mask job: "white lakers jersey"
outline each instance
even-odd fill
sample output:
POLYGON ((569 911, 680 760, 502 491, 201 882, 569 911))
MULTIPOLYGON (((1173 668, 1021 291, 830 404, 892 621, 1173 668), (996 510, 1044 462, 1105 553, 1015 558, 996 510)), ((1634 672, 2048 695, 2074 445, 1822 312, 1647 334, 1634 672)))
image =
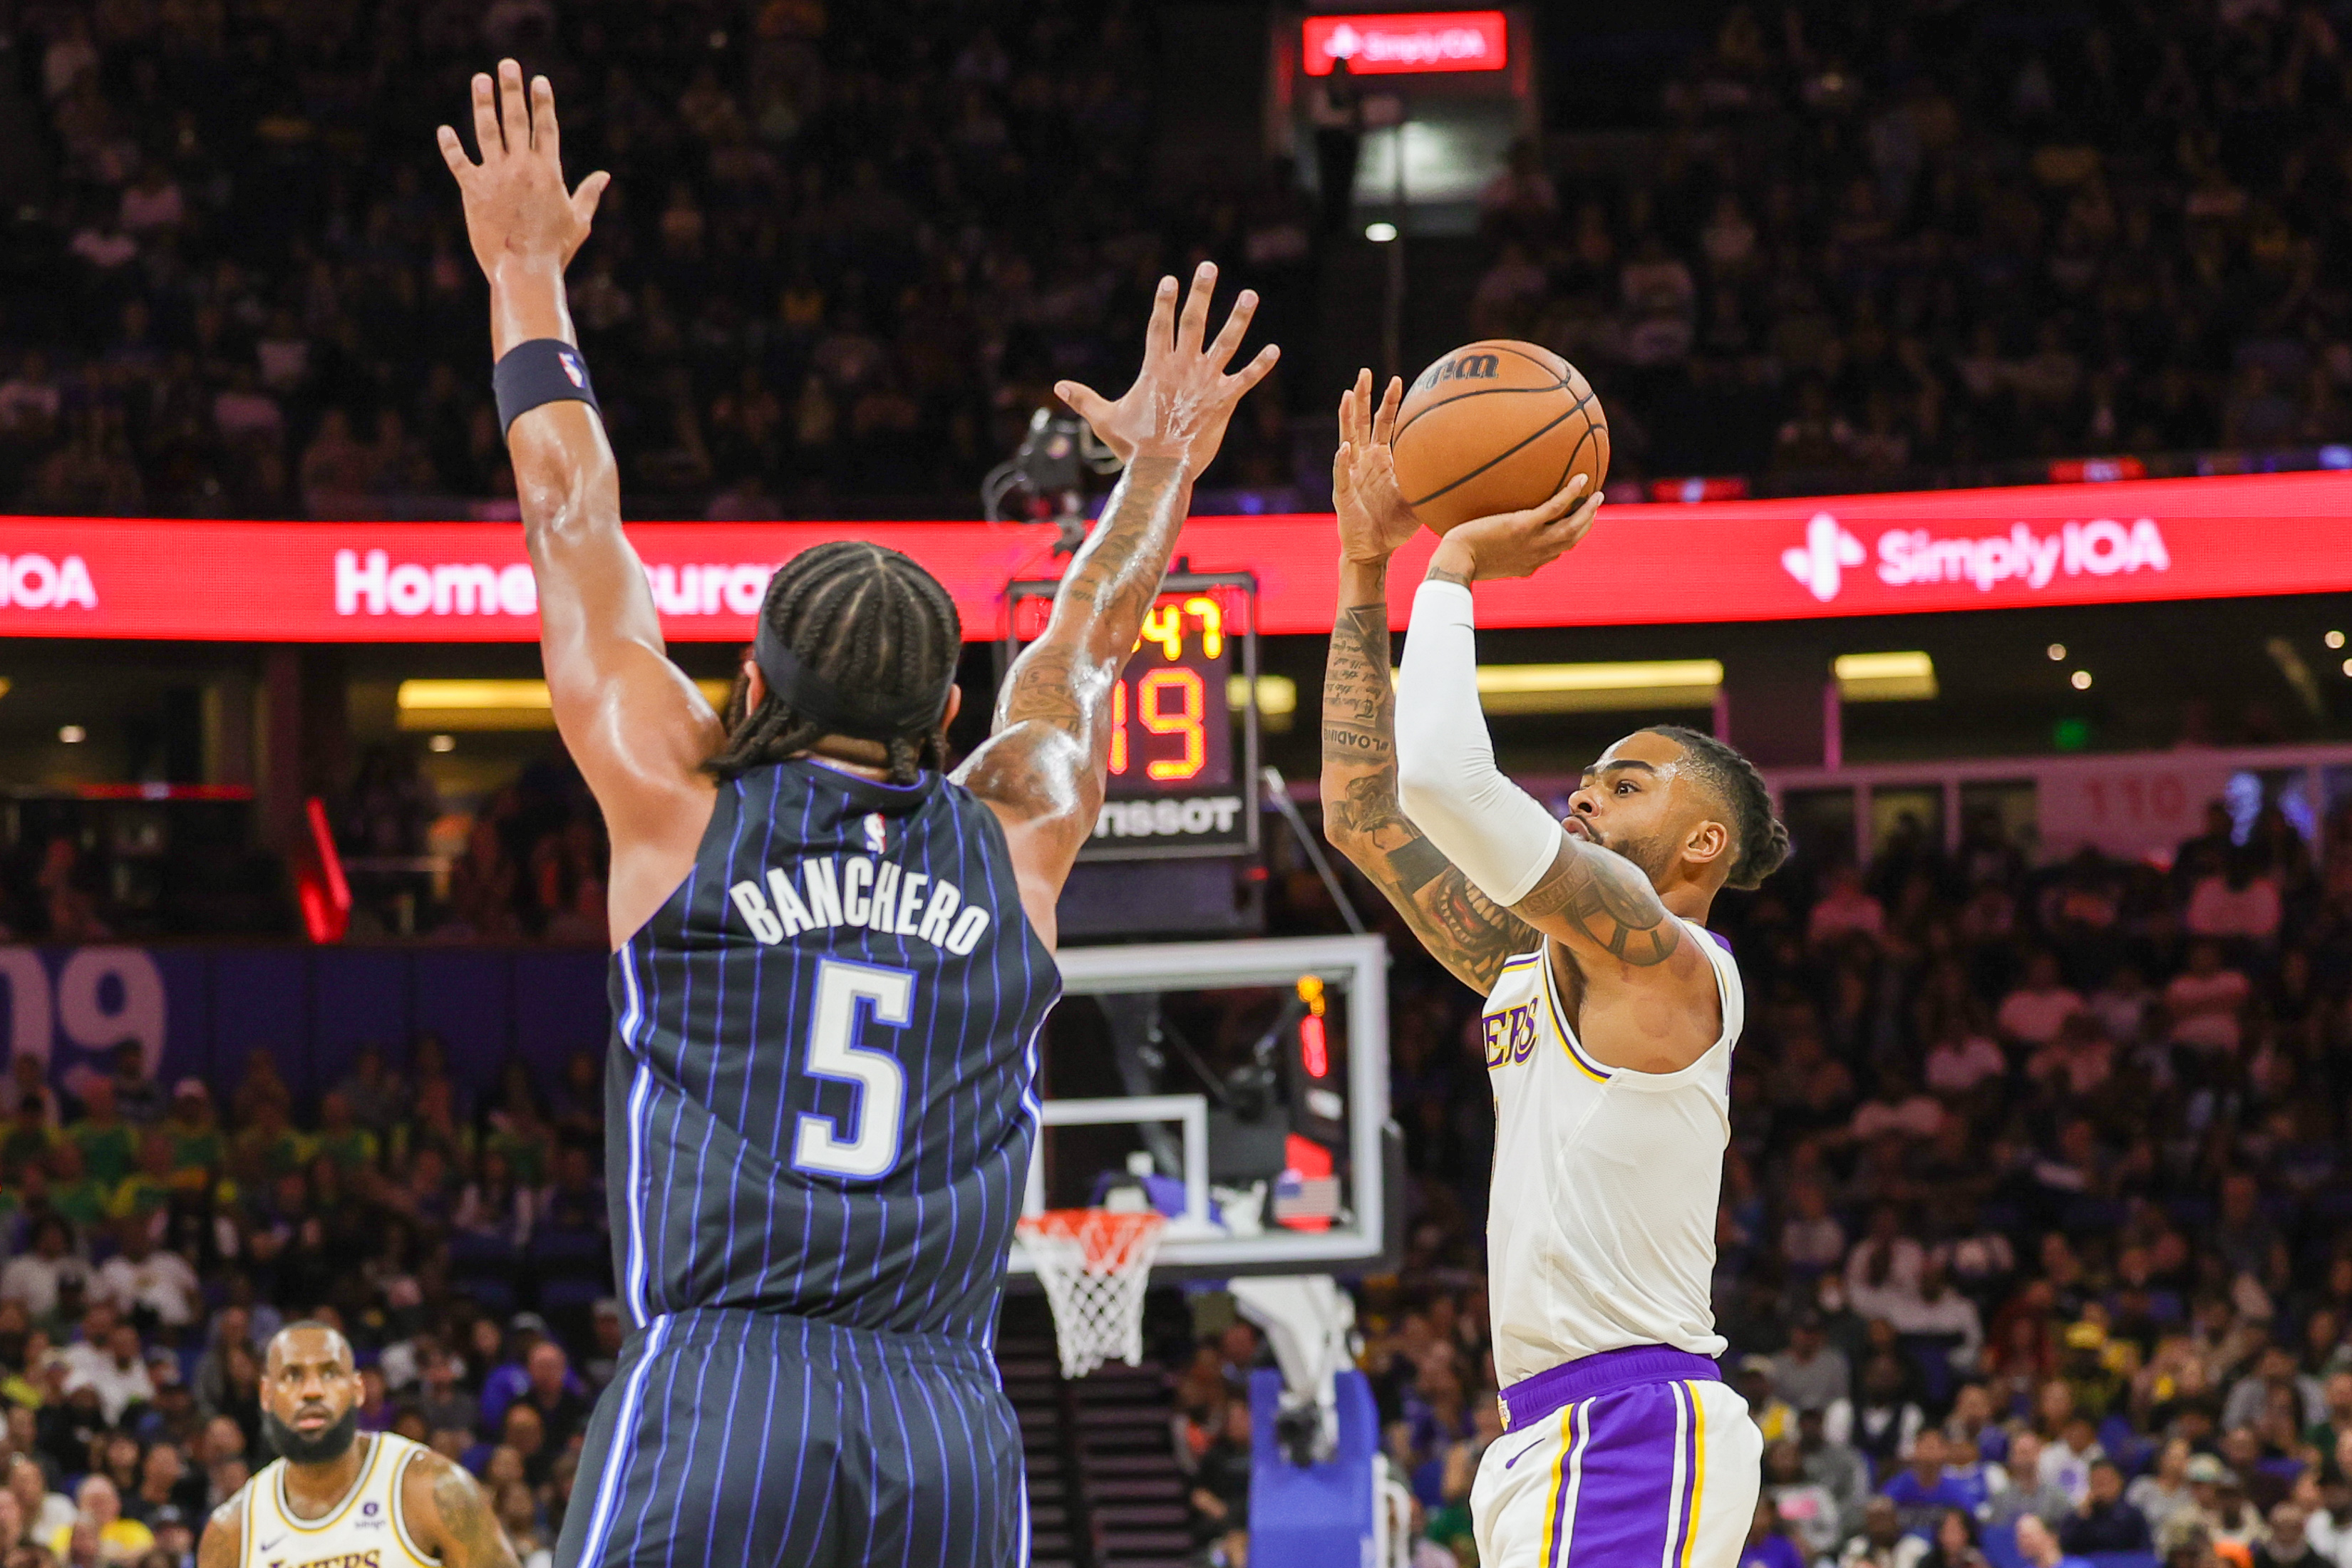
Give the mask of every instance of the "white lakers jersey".
POLYGON ((1496 1372, 1506 1384, 1586 1355, 1636 1345, 1664 1345, 1715 1357, 1727 1342, 1715 1331, 1710 1289, 1724 1151, 1728 1142, 1728 1078, 1745 1010, 1739 973, 1730 956, 1703 927, 1686 920, 1685 926, 1715 967, 1721 1002, 1722 1034, 1699 1060, 1671 1075, 1603 1067, 1581 1049, 1560 1003, 1547 950, 1508 961, 1484 1010, 1484 1042, 1498 1119, 1488 1226, 1489 1279, 1496 1372))
POLYGON ((243 1568, 433 1568, 439 1561, 418 1548, 406 1531, 399 1502, 401 1484, 411 1462, 428 1451, 421 1445, 387 1432, 362 1437, 368 1447, 357 1480, 341 1500, 315 1521, 296 1518, 284 1490, 286 1460, 276 1460, 254 1476, 244 1489, 243 1568))

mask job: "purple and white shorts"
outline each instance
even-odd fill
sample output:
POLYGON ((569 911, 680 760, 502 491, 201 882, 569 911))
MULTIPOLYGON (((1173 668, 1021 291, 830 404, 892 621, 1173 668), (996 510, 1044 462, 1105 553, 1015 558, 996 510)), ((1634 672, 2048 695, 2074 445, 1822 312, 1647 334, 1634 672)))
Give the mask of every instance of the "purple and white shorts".
POLYGON ((1482 1568, 1734 1568, 1756 1511, 1762 1438, 1740 1397, 1723 1384, 1708 1358, 1664 1347, 1634 1347, 1586 1357, 1514 1384, 1503 1393, 1507 1431, 1485 1452, 1470 1500, 1482 1568))

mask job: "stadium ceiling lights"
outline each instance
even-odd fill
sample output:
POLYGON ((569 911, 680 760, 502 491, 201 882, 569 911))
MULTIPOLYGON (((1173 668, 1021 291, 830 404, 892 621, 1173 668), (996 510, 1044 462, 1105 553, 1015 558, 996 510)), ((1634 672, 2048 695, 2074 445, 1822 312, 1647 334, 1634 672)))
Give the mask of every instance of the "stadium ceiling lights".
POLYGON ((1932 700, 1940 693, 1931 657, 1923 651, 1839 655, 1832 665, 1843 701, 1858 702, 1932 700))
POLYGON ((1475 673, 1483 707, 1490 715, 1613 711, 1656 708, 1702 708, 1713 705, 1723 679, 1723 665, 1714 658, 1578 664, 1480 665, 1475 673))
MULTIPOLYGON (((548 685, 541 679, 403 679, 396 692, 397 727, 402 731, 440 734, 455 731, 517 731, 551 730, 554 725, 548 685)), ((732 689, 729 681, 707 680, 696 683, 715 708, 724 705, 732 689)))
MULTIPOLYGON (((1496 715, 1622 711, 1648 709, 1706 708, 1714 705, 1723 680, 1723 665, 1714 658, 1575 664, 1480 665, 1476 673, 1484 710, 1496 715)), ((1928 700, 1939 694, 1931 656, 1920 651, 1841 655, 1833 666, 1842 700, 1858 702, 1928 700)))

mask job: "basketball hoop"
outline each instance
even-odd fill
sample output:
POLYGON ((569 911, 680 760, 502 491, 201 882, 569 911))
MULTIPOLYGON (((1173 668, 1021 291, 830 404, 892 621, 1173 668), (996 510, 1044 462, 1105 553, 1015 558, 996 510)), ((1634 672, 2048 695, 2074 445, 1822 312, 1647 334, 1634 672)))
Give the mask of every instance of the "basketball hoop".
POLYGON ((1045 1287, 1055 1322, 1060 1363, 1065 1378, 1082 1378, 1115 1354, 1132 1366, 1141 1360, 1141 1318, 1150 1269, 1165 1229, 1165 1217, 1156 1211, 1114 1212, 1099 1208, 1052 1210, 1021 1218, 1017 1231, 1045 1287))

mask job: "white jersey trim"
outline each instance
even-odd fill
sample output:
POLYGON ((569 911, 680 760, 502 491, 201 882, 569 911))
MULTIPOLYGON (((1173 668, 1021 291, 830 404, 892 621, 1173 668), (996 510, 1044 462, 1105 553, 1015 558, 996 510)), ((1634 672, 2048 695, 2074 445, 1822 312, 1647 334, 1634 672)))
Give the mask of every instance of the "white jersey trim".
POLYGON ((439 1555, 426 1552, 418 1545, 406 1527, 403 1495, 407 1471, 421 1458, 433 1450, 420 1445, 410 1447, 400 1460, 390 1481, 388 1507, 395 1536, 406 1551, 420 1563, 431 1564, 440 1563, 439 1555))
POLYGON ((305 1534, 320 1534, 334 1528, 360 1498, 381 1458, 385 1446, 379 1435, 369 1434, 369 1455, 348 1490, 329 1512, 315 1521, 306 1521, 293 1511, 284 1486, 288 1462, 282 1458, 274 1462, 272 1480, 274 1507, 283 1521, 295 1531, 305 1534))
MULTIPOLYGON (((1686 1086, 1708 1063, 1714 1056, 1736 1040, 1744 1024, 1743 1009, 1736 1004, 1724 970, 1732 961, 1704 925, 1679 916, 1675 918, 1700 942, 1703 954, 1708 959, 1717 992, 1719 1032, 1712 1045, 1684 1068, 1668 1073, 1652 1073, 1631 1068, 1608 1066, 1591 1057, 1574 1029, 1558 989, 1552 939, 1548 937, 1539 955, 1546 1004, 1575 1064, 1590 1078, 1647 1092, 1668 1091, 1686 1086)), ((1506 961, 1506 969, 1519 960, 1506 961)))

